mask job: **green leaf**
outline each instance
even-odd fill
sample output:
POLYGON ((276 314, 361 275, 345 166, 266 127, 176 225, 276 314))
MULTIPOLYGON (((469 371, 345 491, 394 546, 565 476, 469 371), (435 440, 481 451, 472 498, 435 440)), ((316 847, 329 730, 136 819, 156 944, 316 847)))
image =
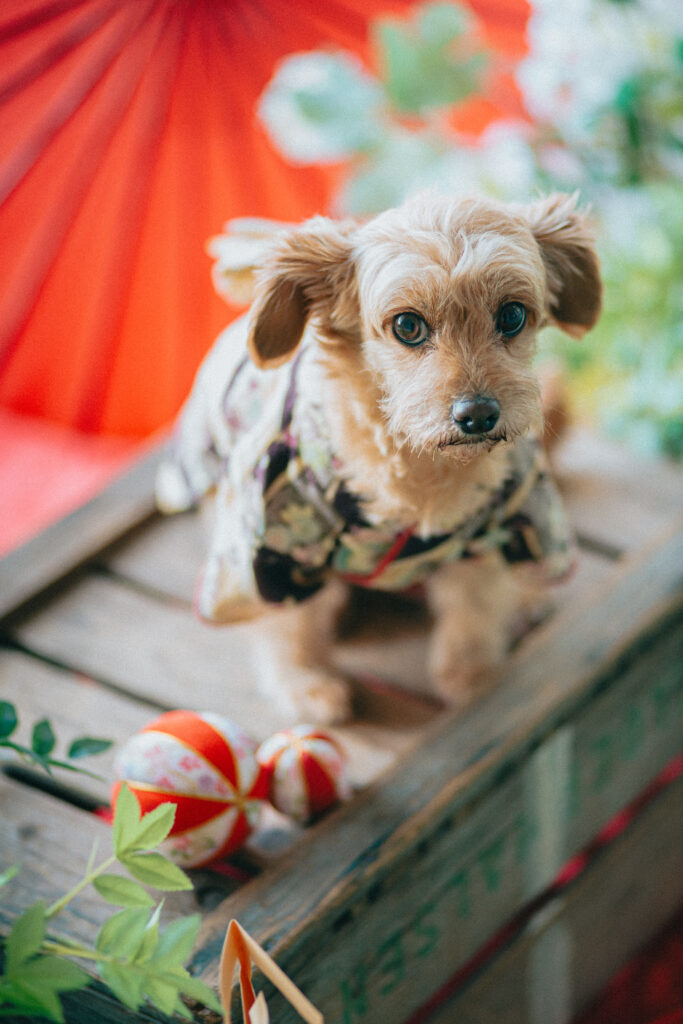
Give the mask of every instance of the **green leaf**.
POLYGON ((78 966, 70 961, 61 957, 47 955, 36 957, 28 963, 22 965, 13 981, 25 987, 34 986, 37 993, 52 989, 55 993, 81 989, 90 983, 91 979, 87 973, 78 966))
POLYGON ((109 918, 101 928, 96 939, 95 948, 98 953, 131 962, 137 953, 143 940, 145 931, 150 919, 149 909, 136 907, 123 910, 109 918))
POLYGON ((145 995, 149 998, 157 1009, 168 1016, 170 1016, 176 1011, 179 998, 179 992, 178 985, 174 983, 160 978, 152 977, 145 978, 144 987, 145 995))
POLYGON ((55 955, 35 956, 30 960, 22 963, 13 971, 9 985, 1 986, 5 990, 0 992, 0 1001, 6 1001, 18 1011, 60 1022, 64 1020, 59 993, 81 989, 88 985, 91 979, 81 968, 69 961, 55 955))
POLYGON ((86 877, 90 877, 93 871, 99 847, 99 837, 96 836, 93 843, 89 856, 85 872, 86 877))
MULTIPOLYGON (((194 1017, 182 1001, 180 997, 177 998, 175 1009, 175 1013, 185 1019, 190 1021, 194 1021, 194 1017)), ((222 1014, 225 1012, 222 1007, 218 1012, 222 1014)))
POLYGON ((129 843, 126 849, 132 852, 144 851, 153 849, 161 843, 168 835, 174 823, 176 811, 176 805, 169 802, 161 804, 151 811, 143 816, 133 839, 129 843))
POLYGON ((151 958, 156 948, 159 936, 159 928, 158 923, 161 910, 163 904, 160 903, 157 907, 148 924, 144 934, 143 939, 135 955, 133 963, 138 964, 144 964, 151 958))
POLYGON ((39 765, 49 774, 51 774, 49 762, 31 749, 10 740, 1 740, 0 746, 13 750, 23 759, 39 765))
POLYGON ((80 737, 73 741, 68 750, 68 758, 77 759, 87 756, 92 756, 107 751, 112 745, 112 741, 90 737, 80 737))
POLYGON ((124 782, 117 796, 113 828, 113 843, 115 855, 118 859, 129 850, 138 828, 141 814, 139 803, 127 785, 124 782))
POLYGON ((9 883, 21 870, 21 866, 17 864, 10 866, 10 867, 0 874, 0 888, 9 883))
POLYGON ((46 907, 45 902, 41 900, 29 907, 16 921, 6 941, 7 969, 7 975, 12 977, 21 966, 37 953, 45 937, 46 907))
POLYGON ((44 762, 44 767, 49 771, 51 767, 58 767, 68 771, 81 774, 100 781, 104 781, 104 777, 70 761, 64 761, 50 757, 44 762))
POLYGON ((98 967, 99 973, 109 988, 120 1001, 133 1010, 137 1010, 143 1000, 143 979, 136 973, 131 971, 127 967, 109 963, 100 963, 98 967))
POLYGON ((186 874, 178 867, 159 853, 132 853, 118 858, 133 877, 144 884, 152 886, 162 891, 187 891, 192 889, 192 883, 186 874))
POLYGON ((55 991, 48 988, 37 990, 29 984, 28 986, 18 983, 12 987, 14 989, 12 1001, 23 1014, 33 1017, 46 1018, 59 1024, 64 1024, 64 1017, 62 1007, 58 995, 55 991))
POLYGON ((172 827, 175 818, 176 806, 169 802, 163 803, 141 818, 138 801, 125 783, 118 794, 114 823, 114 847, 117 858, 122 861, 125 856, 150 849, 156 846, 166 838, 172 827))
POLYGON ((35 724, 33 729, 31 746, 34 753, 40 757, 47 757, 54 748, 56 742, 54 734, 50 723, 47 719, 43 719, 35 724))
POLYGON ((133 880, 118 875, 108 874, 103 874, 93 880, 93 885, 101 897, 111 904, 128 908, 139 907, 152 907, 155 902, 149 893, 133 880))
MULTIPOLYGON (((10 1017, 13 1024, 20 1019, 38 1017, 42 1020, 47 1018, 57 1022, 64 1019, 59 1016, 51 1016, 47 1014, 43 1006, 32 997, 16 986, 0 984, 0 1019, 10 1017)), ((61 1015, 61 1006, 59 1003, 56 1008, 61 1015)))
POLYGON ((196 914, 177 919, 167 926, 161 934, 153 959, 155 965, 168 967, 184 964, 192 954, 201 922, 201 915, 196 914))
POLYGON ((180 990, 185 995, 200 1002, 207 1007, 219 1013, 223 1012, 220 1001, 212 990, 203 982, 196 978, 191 976, 187 971, 183 971, 184 976, 179 983, 180 990))
POLYGON ((6 701, 0 701, 0 740, 4 739, 11 735, 17 727, 18 723, 18 717, 14 705, 6 701))

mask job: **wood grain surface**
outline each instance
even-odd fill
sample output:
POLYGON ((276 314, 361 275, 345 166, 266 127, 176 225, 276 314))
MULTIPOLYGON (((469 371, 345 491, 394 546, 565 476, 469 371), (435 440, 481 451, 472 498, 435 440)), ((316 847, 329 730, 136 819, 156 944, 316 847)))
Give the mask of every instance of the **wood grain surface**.
POLYGON ((433 999, 434 1013, 429 1015, 429 1024, 529 1024, 563 1024, 584 1010, 617 970, 643 947, 649 937, 658 934, 683 902, 683 873, 680 869, 680 837, 683 833, 683 784, 680 780, 654 799, 615 841, 607 847, 567 889, 552 897, 476 977, 440 1005, 433 999))
MULTIPOLYGON (((538 893, 582 840, 629 800, 638 780, 614 769, 608 785, 601 780, 598 750, 593 786, 573 808, 569 802, 574 768, 563 728, 591 736, 593 703, 602 726, 608 709, 598 703, 611 692, 617 705, 637 696, 651 711, 658 755, 647 749, 623 754, 638 761, 641 786, 680 748, 680 718, 668 713, 657 718, 652 662, 637 670, 642 650, 659 651, 658 669, 669 663, 672 623, 680 619, 683 539, 678 532, 637 564, 626 566, 619 585, 570 614, 561 615, 514 660, 503 684, 462 718, 441 720, 416 754, 404 760, 389 778, 368 790, 309 835, 280 866, 234 895, 207 920, 196 964, 214 982, 216 949, 230 917, 237 917, 332 1020, 342 1020, 355 990, 384 994, 375 1019, 404 1019, 440 984, 475 951, 483 934, 496 932, 522 902, 538 893), (458 925, 458 947, 435 950, 428 964, 419 962, 419 981, 384 977, 390 939, 404 947, 415 928, 443 937, 454 919, 458 925), (457 910, 474 857, 491 897, 479 902, 468 924, 457 920, 457 910), (552 785, 537 793, 539 758, 541 769, 556 764, 552 785), (476 843, 468 828, 480 835, 476 843)), ((682 677, 678 669, 665 685, 671 708, 682 677)), ((279 1021, 288 1022, 287 1010, 275 1001, 279 1021)))
MULTIPOLYGON (((218 952, 228 920, 235 915, 321 1008, 330 1024, 405 1021, 506 922, 544 891, 568 856, 590 841, 610 817, 640 792, 681 746, 683 731, 679 715, 683 657, 680 622, 683 534, 678 516, 683 495, 682 475, 668 464, 638 462, 629 451, 574 430, 556 451, 555 460, 568 509, 583 544, 579 572, 558 595, 558 612, 524 639, 511 656, 501 685, 458 718, 429 697, 425 669, 428 616, 416 603, 360 593, 346 618, 335 659, 355 680, 355 720, 336 732, 347 748, 356 793, 349 803, 306 831, 270 817, 234 865, 250 882, 235 891, 235 877, 208 870, 195 872, 196 893, 168 901, 169 916, 201 906, 207 915, 193 967, 214 984, 218 952)), ((24 865, 0 911, 3 926, 38 894, 53 900, 74 880, 95 836, 106 845, 108 826, 78 807, 106 802, 117 748, 161 710, 180 707, 219 711, 260 739, 291 723, 261 689, 253 654, 259 643, 260 623, 216 628, 199 622, 191 611, 194 582, 203 556, 203 526, 195 513, 164 520, 153 511, 151 493, 158 452, 154 452, 92 502, 0 563, 0 698, 18 706, 24 743, 36 719, 51 720, 63 752, 74 737, 89 734, 113 739, 113 750, 87 764, 100 778, 56 773, 51 793, 37 790, 35 777, 0 774, 0 867, 19 860, 24 865)), ((599 869, 557 909, 573 953, 572 1006, 580 1006, 599 982, 669 910, 660 903, 630 916, 619 941, 611 946, 593 913, 612 912, 634 881, 638 852, 669 873, 672 811, 650 818, 657 833, 649 841, 642 830, 608 854, 615 885, 599 869), (584 956, 577 937, 591 926, 606 948, 604 958, 584 956)), ((513 977, 521 963, 528 974, 564 949, 552 913, 489 968, 501 995, 472 987, 457 1008, 477 1021, 507 1002, 523 1021, 532 991, 513 977)), ((100 990, 69 1006, 69 1020, 125 1021, 129 1017, 100 990)), ((64 918, 65 933, 92 941, 104 912, 86 897, 64 918)), ((288 1024, 287 1011, 273 999, 273 1019, 288 1024)), ((534 998, 542 1008, 553 994, 536 985, 534 998)), ((556 1024, 537 1012, 530 1024, 556 1024)))
POLYGON ((10 616, 37 595, 63 579, 125 533, 154 514, 153 483, 162 448, 155 448, 88 503, 57 522, 0 560, 0 622, 10 616))

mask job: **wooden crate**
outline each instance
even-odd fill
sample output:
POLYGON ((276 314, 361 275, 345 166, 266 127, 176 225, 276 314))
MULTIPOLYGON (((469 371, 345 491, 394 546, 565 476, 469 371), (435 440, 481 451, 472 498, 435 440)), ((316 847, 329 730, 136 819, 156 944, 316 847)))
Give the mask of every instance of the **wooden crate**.
MULTIPOLYGON (((683 679, 681 477, 670 465, 637 462, 631 454, 577 430, 557 453, 559 475, 583 551, 580 571, 558 597, 559 611, 515 650, 500 686, 461 717, 445 711, 424 692, 425 623, 413 604, 373 602, 373 621, 338 644, 338 662, 359 677, 356 720, 338 732, 350 755, 356 793, 350 802, 307 830, 288 828, 274 818, 238 858, 239 872, 195 871, 195 892, 167 899, 166 919, 201 907, 205 919, 192 969, 215 984, 220 946, 230 917, 237 917, 334 1024, 496 1021, 560 1024, 587 1003, 619 966, 669 919, 683 900, 680 854, 683 807, 680 781, 660 786, 613 844, 597 848, 586 869, 568 885, 557 885, 557 874, 570 857, 590 845, 613 816, 642 793, 682 748, 681 683, 683 679)), ((287 723, 256 689, 248 653, 258 641, 258 624, 212 629, 192 617, 191 596, 201 555, 201 530, 194 514, 163 520, 152 510, 152 480, 158 454, 154 452, 99 497, 0 563, 0 697, 15 702, 25 727, 47 716, 65 741, 84 733, 107 735, 120 743, 163 708, 186 707, 223 712, 260 739, 287 723)), ((51 901, 80 877, 94 836, 107 843, 107 826, 87 809, 107 801, 108 783, 79 776, 41 789, 42 777, 13 770, 0 775, 0 869, 20 861, 24 870, 2 894, 1 927, 40 895, 51 901)), ((130 1021, 133 1016, 97 987, 67 1001, 69 1020, 130 1021)), ((108 910, 85 892, 58 923, 65 934, 91 941, 108 910)), ((274 1023, 287 1024, 294 1015, 265 984, 274 1023)), ((111 773, 111 755, 98 768, 111 773)))

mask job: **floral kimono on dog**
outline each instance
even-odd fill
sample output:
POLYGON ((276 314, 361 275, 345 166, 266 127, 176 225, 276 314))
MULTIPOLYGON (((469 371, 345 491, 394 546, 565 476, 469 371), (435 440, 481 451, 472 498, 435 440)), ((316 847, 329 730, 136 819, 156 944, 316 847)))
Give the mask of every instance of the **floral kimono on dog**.
POLYGON ((571 546, 557 489, 547 472, 541 443, 531 436, 507 447, 508 472, 501 486, 483 495, 480 505, 433 536, 418 536, 412 523, 372 520, 364 514, 363 497, 347 489, 343 465, 333 449, 322 405, 315 401, 316 388, 301 385, 313 369, 314 348, 304 343, 294 361, 264 373, 244 353, 234 349, 226 332, 204 365, 182 415, 171 458, 162 465, 157 484, 158 503, 164 511, 180 511, 196 505, 209 493, 215 492, 215 515, 210 551, 198 589, 197 608, 201 616, 217 622, 251 615, 260 602, 300 602, 321 588, 333 573, 353 584, 400 592, 421 583, 441 564, 498 550, 508 563, 532 562, 542 566, 546 579, 557 580, 566 574, 571 564, 571 546))

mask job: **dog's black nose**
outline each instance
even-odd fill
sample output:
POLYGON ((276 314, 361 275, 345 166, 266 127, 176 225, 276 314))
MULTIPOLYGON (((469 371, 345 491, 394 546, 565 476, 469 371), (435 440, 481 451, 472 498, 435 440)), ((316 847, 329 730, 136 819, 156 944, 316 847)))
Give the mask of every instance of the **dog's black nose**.
POLYGON ((474 396, 457 400, 451 407, 451 415, 454 422, 465 434, 472 435, 489 433, 495 426, 500 418, 500 403, 494 398, 482 396, 474 396))

